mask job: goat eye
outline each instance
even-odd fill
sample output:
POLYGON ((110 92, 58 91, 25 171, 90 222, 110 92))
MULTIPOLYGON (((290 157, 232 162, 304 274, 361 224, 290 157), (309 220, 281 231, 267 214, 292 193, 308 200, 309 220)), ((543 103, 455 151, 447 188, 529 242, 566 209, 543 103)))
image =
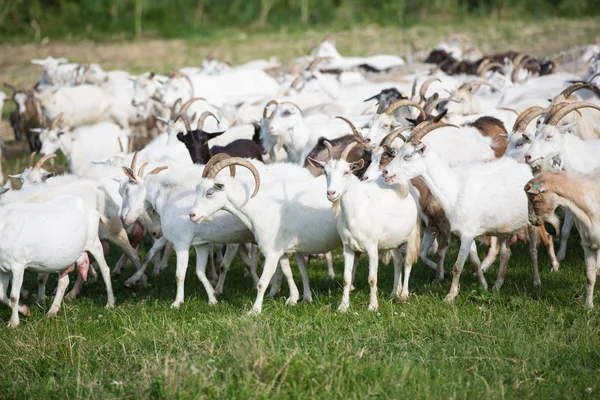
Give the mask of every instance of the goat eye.
POLYGON ((287 110, 285 110, 281 113, 283 114, 281 115, 286 117, 291 115, 291 112, 287 110))
POLYGON ((348 176, 350 173, 351 172, 348 171, 344 172, 344 176, 348 176))
POLYGON ((524 141, 520 140, 516 143, 515 147, 517 148, 521 148, 523 146, 523 142, 524 141))
POLYGON ((551 141, 553 138, 553 136, 547 136, 545 140, 547 141, 551 141))
POLYGON ((405 156, 404 157, 405 160, 410 160, 412 157, 412 155, 407 155, 405 156))
POLYGON ((213 189, 209 189, 206 193, 206 197, 210 197, 214 194, 214 190, 213 189))

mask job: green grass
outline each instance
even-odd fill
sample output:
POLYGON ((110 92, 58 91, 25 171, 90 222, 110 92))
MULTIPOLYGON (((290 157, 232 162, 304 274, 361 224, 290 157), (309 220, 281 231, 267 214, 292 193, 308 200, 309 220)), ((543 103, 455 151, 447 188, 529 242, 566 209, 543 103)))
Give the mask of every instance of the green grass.
MULTIPOLYGON (((433 284, 433 273, 419 262, 412 270, 410 303, 402 304, 389 299, 393 276, 392 266, 379 267, 380 311, 366 312, 368 301, 366 261, 361 261, 350 311, 346 314, 335 312, 341 297, 342 258, 335 257, 336 281, 328 281, 324 262, 312 261, 310 271, 314 303, 285 307, 285 297, 265 301, 262 316, 246 316, 256 295, 238 260, 233 266, 218 305, 209 307, 204 289, 194 274, 194 255, 185 282, 185 302, 179 310, 169 309, 175 295, 174 257, 160 277, 150 277, 150 289, 125 289, 122 283, 133 271, 131 266, 113 282, 118 305, 110 311, 104 308, 106 296, 103 282, 87 282, 81 297, 72 302, 65 302, 56 320, 43 317, 51 301, 40 307, 28 300, 33 315, 22 319, 18 330, 5 328, 11 312, 5 305, 0 308, 0 398, 326 398, 598 398, 600 363, 599 312, 582 308, 585 279, 581 251, 575 234, 560 273, 550 273, 548 257, 540 250, 542 289, 533 288, 527 248, 522 244, 514 246, 506 283, 500 292, 480 290, 467 265, 463 276, 461 292, 454 306, 442 302, 450 283, 433 284)), ((24 286, 34 292, 36 288, 35 275, 28 275, 24 286)), ((457 250, 454 244, 446 260, 451 267, 457 250)), ((119 254, 112 245, 109 266, 115 263, 119 254)), ((51 293, 56 284, 56 277, 51 277, 47 293, 51 293)), ((488 281, 494 282, 496 266, 488 274, 488 281)), ((12 171, 17 168, 14 162, 6 167, 12 171)))

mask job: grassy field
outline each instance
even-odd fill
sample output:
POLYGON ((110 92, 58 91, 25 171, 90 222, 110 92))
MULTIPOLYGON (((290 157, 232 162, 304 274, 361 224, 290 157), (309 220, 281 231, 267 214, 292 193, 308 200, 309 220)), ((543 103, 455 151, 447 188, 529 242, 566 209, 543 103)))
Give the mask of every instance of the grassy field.
MULTIPOLYGON (((159 277, 152 277, 150 289, 124 289, 123 282, 133 271, 131 266, 113 284, 117 300, 116 309, 105 310, 106 295, 102 281, 87 283, 81 298, 64 304, 56 320, 43 318, 51 302, 37 306, 29 299, 32 312, 15 331, 4 327, 10 316, 9 307, 0 306, 0 398, 286 398, 600 398, 600 313, 583 308, 585 276, 578 236, 573 234, 567 256, 558 273, 550 273, 547 255, 540 250, 542 289, 533 289, 527 247, 515 244, 506 282, 501 292, 482 291, 466 268, 459 297, 453 306, 441 302, 451 283, 433 283, 433 273, 419 262, 411 272, 411 302, 404 304, 388 300, 393 278, 392 266, 379 268, 380 310, 375 313, 366 311, 368 302, 367 267, 362 259, 350 310, 346 315, 335 312, 341 297, 343 261, 338 253, 335 258, 336 280, 329 281, 323 261, 311 262, 310 272, 314 303, 285 307, 286 286, 280 298, 266 300, 261 317, 246 316, 256 296, 250 280, 244 277, 240 262, 235 262, 218 306, 208 306, 205 292, 194 273, 194 255, 190 260, 191 268, 186 279, 186 302, 178 311, 168 308, 175 297, 175 259, 159 277)), ((110 68, 126 68, 136 72, 150 69, 165 72, 174 67, 198 62, 209 49, 218 49, 218 55, 235 63, 276 54, 282 60, 306 52, 325 32, 310 31, 303 35, 280 32, 270 36, 236 31, 211 38, 198 38, 187 41, 147 41, 127 43, 55 43, 0 46, 0 80, 24 85, 33 83, 38 70, 28 64, 30 58, 62 55, 77 61, 98 61, 110 68)), ((482 50, 529 49, 544 55, 589 42, 598 34, 599 19, 582 20, 547 20, 542 23, 479 21, 459 27, 459 31, 470 34, 482 50)), ((338 34, 339 51, 348 55, 424 50, 458 28, 450 26, 420 27, 403 30, 368 28, 338 34)), ((8 143, 14 157, 4 162, 5 174, 20 171, 28 159, 24 146, 8 143)), ((28 275, 25 284, 31 292, 36 289, 35 276, 28 275)), ((447 257, 448 268, 455 259, 457 248, 453 245, 447 257)), ((108 263, 115 265, 118 253, 113 245, 108 263)), ((488 274, 488 282, 496 278, 496 265, 488 274)), ((50 278, 48 294, 55 288, 56 277, 50 278)))

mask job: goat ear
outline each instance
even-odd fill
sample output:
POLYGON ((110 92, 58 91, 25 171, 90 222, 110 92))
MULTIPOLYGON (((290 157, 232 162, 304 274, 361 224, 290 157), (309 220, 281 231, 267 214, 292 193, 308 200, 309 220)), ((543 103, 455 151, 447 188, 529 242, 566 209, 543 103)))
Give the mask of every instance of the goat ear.
POLYGON ((327 164, 323 162, 312 158, 311 157, 307 157, 307 159, 311 165, 315 167, 316 168, 325 168, 323 167, 327 164))
POLYGON ((0 195, 2 195, 9 191, 10 189, 5 187, 1 187, 0 190, 0 195))
POLYGON ((183 132, 178 132, 176 136, 178 140, 185 143, 184 140, 184 136, 183 132))
POLYGON ((574 123, 564 125, 558 128, 560 133, 566 134, 565 133, 573 134, 573 129, 577 126, 578 122, 574 122, 574 123))
POLYGON ((224 131, 220 132, 207 133, 208 139, 209 140, 210 140, 219 136, 226 132, 224 131))
POLYGON ((429 150, 427 144, 425 143, 420 143, 416 146, 415 151, 417 152, 421 154, 421 155, 425 155, 427 154, 429 150))
POLYGON ((358 161, 353 163, 351 166, 351 172, 353 172, 362 169, 364 166, 364 161, 363 159, 359 159, 358 161))
POLYGON ((51 173, 44 173, 41 178, 44 183, 46 180, 55 176, 55 173, 53 172, 49 172, 51 173))
POLYGON ((127 167, 122 167, 123 170, 125 174, 128 178, 130 182, 137 183, 138 181, 134 171, 131 168, 127 167))
POLYGON ((528 193, 536 195, 542 193, 546 191, 546 189, 539 184, 532 184, 530 187, 529 184, 525 188, 527 192, 528 193))
POLYGON ((438 115, 432 118, 433 122, 433 123, 437 123, 443 119, 446 115, 448 111, 446 108, 445 110, 438 115))
POLYGON ((409 118, 405 118, 409 123, 416 126, 417 124, 417 119, 409 118))

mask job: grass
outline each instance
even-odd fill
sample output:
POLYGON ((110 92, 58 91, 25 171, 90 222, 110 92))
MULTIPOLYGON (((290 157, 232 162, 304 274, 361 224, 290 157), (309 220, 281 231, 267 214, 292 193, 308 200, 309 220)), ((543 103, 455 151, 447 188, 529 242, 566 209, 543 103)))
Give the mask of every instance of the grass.
MULTIPOLYGON (((118 305, 113 310, 104 309, 106 298, 103 282, 88 282, 80 299, 64 303, 56 319, 43 318, 51 302, 37 307, 31 300, 32 316, 21 319, 21 326, 14 331, 3 327, 10 317, 9 307, 0 306, 0 398, 333 398, 599 398, 600 322, 598 310, 583 309, 585 282, 582 251, 574 234, 560 272, 551 275, 547 256, 540 250, 542 289, 533 288, 527 248, 516 244, 505 285, 500 292, 480 290, 468 266, 463 275, 461 292, 454 306, 442 302, 450 283, 432 284, 433 274, 419 262, 411 272, 411 301, 405 305, 388 299, 393 276, 392 267, 379 268, 380 311, 367 312, 368 296, 365 260, 361 261, 350 311, 346 315, 335 312, 341 297, 342 260, 338 253, 334 261, 338 279, 328 281, 323 261, 312 262, 310 272, 314 303, 285 307, 285 297, 266 300, 261 317, 246 316, 256 293, 237 260, 233 266, 219 304, 211 307, 192 267, 185 281, 186 301, 178 311, 168 308, 175 297, 174 258, 160 277, 151 277, 151 289, 125 289, 122 282, 133 272, 131 268, 113 282, 118 305)), ((223 34, 180 41, 151 40, 129 43, 51 42, 41 45, 0 45, 0 81, 31 85, 40 71, 29 65, 29 59, 53 54, 79 61, 98 61, 108 68, 126 68, 135 72, 152 69, 163 72, 175 67, 197 63, 209 49, 218 49, 220 57, 236 63, 277 54, 281 60, 306 52, 325 32, 310 31, 300 34, 283 30, 267 35, 225 30, 223 34)), ((529 49, 541 55, 591 42, 598 31, 598 18, 578 20, 554 19, 539 22, 478 20, 460 25, 419 26, 403 29, 369 27, 338 33, 338 46, 343 55, 422 50, 453 32, 467 32, 483 50, 529 49)), ((11 157, 3 163, 5 174, 20 172, 28 159, 23 144, 8 143, 11 157)), ((449 267, 455 259, 457 248, 454 244, 446 259, 449 267)), ((35 276, 27 275, 25 286, 35 291, 35 276)), ((108 264, 115 265, 118 254, 113 245, 108 264)), ((50 278, 48 293, 56 286, 56 277, 50 278)), ((4 122, 3 137, 11 137, 4 122)), ((57 168, 64 164, 64 157, 57 158, 57 168)), ((488 275, 493 282, 496 267, 488 275)))
MULTIPOLYGON (((481 290, 466 266, 461 292, 454 306, 442 302, 450 282, 432 283, 433 273, 419 262, 411 274, 411 301, 405 305, 388 299, 394 275, 391 266, 379 268, 380 308, 377 313, 365 311, 368 303, 367 267, 362 259, 350 310, 346 315, 335 312, 341 297, 342 260, 339 254, 334 258, 338 279, 329 281, 324 262, 314 261, 309 269, 315 302, 286 308, 285 297, 266 300, 262 316, 246 316, 256 294, 237 260, 228 277, 225 292, 217 306, 208 306, 206 294, 191 268, 185 280, 185 303, 177 310, 169 309, 175 294, 174 257, 160 277, 151 277, 151 289, 125 289, 122 282, 133 272, 131 267, 119 278, 113 280, 117 301, 116 309, 105 310, 106 291, 102 282, 88 282, 80 299, 64 303, 56 320, 43 317, 51 302, 38 306, 29 301, 33 313, 16 330, 0 327, 0 398, 17 398, 349 398, 597 398, 600 388, 597 378, 600 368, 600 322, 598 310, 583 309, 584 269, 577 237, 572 238, 566 260, 558 273, 549 273, 549 261, 542 250, 540 259, 543 288, 534 290, 526 246, 515 245, 506 283, 500 292, 481 290)), ((0 321, 7 322, 11 311, 6 306, 0 307, 0 321)), ((36 290, 35 275, 26 276, 26 288, 36 290)), ((113 247, 107 261, 113 266, 119 254, 113 247)), ((448 255, 448 266, 455 260, 457 249, 454 245, 448 255)), ((55 287, 57 277, 51 277, 48 293, 55 287)), ((493 268, 487 277, 492 282, 497 270, 493 268)), ((16 169, 14 161, 7 168, 16 169)))

